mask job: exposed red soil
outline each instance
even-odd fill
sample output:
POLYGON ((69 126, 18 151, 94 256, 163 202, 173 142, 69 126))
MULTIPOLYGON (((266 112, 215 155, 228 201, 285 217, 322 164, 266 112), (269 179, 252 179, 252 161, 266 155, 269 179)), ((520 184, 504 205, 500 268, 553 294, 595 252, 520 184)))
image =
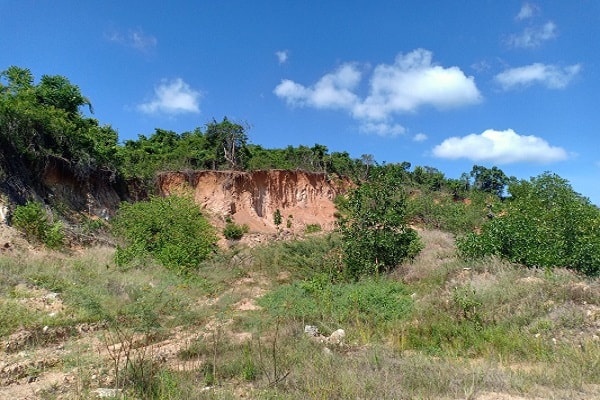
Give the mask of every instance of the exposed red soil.
POLYGON ((302 231, 307 224, 319 224, 323 230, 332 230, 335 224, 335 214, 334 198, 348 190, 352 185, 349 180, 339 179, 332 179, 326 174, 301 171, 275 170, 249 172, 211 171, 164 172, 158 176, 158 187, 161 194, 166 195, 185 192, 192 193, 196 203, 209 213, 216 223, 223 222, 227 216, 239 224, 247 224, 251 232, 274 233, 277 229, 273 217, 276 210, 280 210, 282 218, 281 228, 288 228, 293 231, 302 231))

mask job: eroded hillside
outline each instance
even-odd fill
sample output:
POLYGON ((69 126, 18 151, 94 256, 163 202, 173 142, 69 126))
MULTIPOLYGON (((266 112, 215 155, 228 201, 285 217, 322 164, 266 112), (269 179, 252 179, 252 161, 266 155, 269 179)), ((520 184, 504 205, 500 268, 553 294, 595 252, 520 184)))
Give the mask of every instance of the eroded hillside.
POLYGON ((158 175, 158 191, 163 195, 185 192, 191 192, 196 202, 206 210, 217 220, 229 217, 239 224, 247 224, 252 231, 261 232, 274 232, 276 228, 273 218, 275 211, 279 209, 283 219, 282 228, 301 229, 310 224, 319 224, 324 231, 334 228, 335 218, 335 206, 333 201, 336 196, 346 191, 351 185, 350 180, 332 179, 326 174, 300 171, 270 170, 249 172, 210 171, 165 172, 158 175))

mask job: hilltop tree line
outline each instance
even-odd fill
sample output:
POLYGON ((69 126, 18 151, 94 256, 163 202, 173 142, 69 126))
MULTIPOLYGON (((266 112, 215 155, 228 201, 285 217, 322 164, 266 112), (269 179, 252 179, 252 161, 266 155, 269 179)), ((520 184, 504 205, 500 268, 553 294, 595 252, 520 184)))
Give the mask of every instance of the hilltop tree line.
POLYGON ((412 172, 410 163, 379 165, 372 155, 366 154, 353 159, 348 152, 332 152, 323 144, 291 146, 279 149, 269 149, 250 143, 246 127, 225 117, 220 121, 214 119, 203 126, 183 133, 157 128, 153 133, 119 143, 117 131, 109 125, 102 125, 98 120, 83 114, 86 109, 93 115, 92 104, 79 88, 61 75, 43 75, 37 84, 30 70, 13 66, 0 73, 0 168, 6 177, 16 165, 39 175, 49 164, 58 164, 70 169, 82 181, 88 179, 91 174, 103 173, 113 181, 119 177, 126 179, 141 179, 150 184, 157 172, 168 170, 202 169, 248 171, 266 169, 294 169, 349 177, 357 181, 365 181, 379 168, 398 170, 403 179, 431 190, 439 190, 446 187, 457 193, 468 191, 473 188, 501 195, 509 179, 499 169, 476 166, 459 180, 446 179, 437 168, 416 166, 412 172))

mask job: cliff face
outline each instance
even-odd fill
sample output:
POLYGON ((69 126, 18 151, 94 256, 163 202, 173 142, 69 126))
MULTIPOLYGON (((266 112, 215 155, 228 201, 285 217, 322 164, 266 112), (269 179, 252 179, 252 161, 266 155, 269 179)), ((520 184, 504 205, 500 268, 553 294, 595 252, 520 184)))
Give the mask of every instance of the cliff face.
POLYGON ((333 229, 335 222, 335 207, 333 201, 336 196, 346 191, 352 184, 346 180, 329 180, 326 174, 309 173, 304 171, 270 170, 249 172, 212 171, 168 172, 158 175, 158 187, 161 194, 166 195, 183 192, 192 192, 196 203, 206 209, 213 218, 222 220, 229 215, 236 223, 248 225, 252 231, 263 232, 273 232, 276 228, 272 216, 278 208, 282 216, 282 228, 286 228, 289 222, 292 230, 300 230, 308 224, 319 224, 324 231, 333 229))

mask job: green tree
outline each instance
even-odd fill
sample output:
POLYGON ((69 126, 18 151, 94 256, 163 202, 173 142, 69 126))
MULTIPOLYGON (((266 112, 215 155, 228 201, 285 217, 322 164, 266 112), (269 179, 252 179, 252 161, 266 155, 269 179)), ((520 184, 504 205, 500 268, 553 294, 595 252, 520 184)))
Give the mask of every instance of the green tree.
POLYGON ((372 171, 371 179, 349 193, 348 200, 344 204, 339 223, 342 236, 343 248, 346 273, 349 277, 357 279, 363 276, 389 271, 406 259, 416 256, 422 247, 417 233, 406 224, 406 198, 401 180, 393 173, 386 169, 380 168, 372 171))
POLYGON ((510 196, 507 200, 505 216, 497 217, 483 225, 480 234, 472 233, 460 238, 457 242, 459 250, 464 257, 481 257, 487 255, 496 255, 526 266, 546 268, 563 267, 573 269, 591 275, 598 275, 600 271, 600 210, 572 189, 567 180, 547 172, 528 181, 513 182, 509 187, 510 196))
POLYGON ((13 159, 4 167, 10 169, 22 164, 35 176, 50 163, 58 163, 63 167, 72 171, 78 177, 86 179, 91 172, 101 169, 115 172, 118 162, 116 158, 117 134, 110 126, 100 127, 97 120, 84 117, 79 108, 87 105, 91 112, 91 102, 82 95, 80 89, 65 77, 44 75, 38 85, 34 84, 30 70, 13 66, 0 73, 0 144, 5 156, 13 159))
POLYGON ((474 165, 470 173, 470 175, 474 180, 473 186, 479 190, 493 194, 499 197, 502 197, 505 189, 510 180, 509 179, 502 170, 494 166, 490 169, 479 165, 474 165))
POLYGON ((83 96, 78 86, 71 84, 67 78, 57 75, 53 76, 47 75, 43 75, 40 82, 36 88, 36 93, 38 101, 41 105, 49 106, 66 111, 71 116, 76 118, 79 114, 79 108, 84 105, 88 106, 90 112, 93 112, 92 106, 90 100, 83 96))
POLYGON ((213 119, 212 123, 207 124, 205 133, 208 146, 214 151, 213 169, 217 169, 224 167, 234 170, 244 169, 248 158, 248 151, 247 146, 248 138, 245 129, 242 125, 229 121, 225 116, 219 124, 213 119))

